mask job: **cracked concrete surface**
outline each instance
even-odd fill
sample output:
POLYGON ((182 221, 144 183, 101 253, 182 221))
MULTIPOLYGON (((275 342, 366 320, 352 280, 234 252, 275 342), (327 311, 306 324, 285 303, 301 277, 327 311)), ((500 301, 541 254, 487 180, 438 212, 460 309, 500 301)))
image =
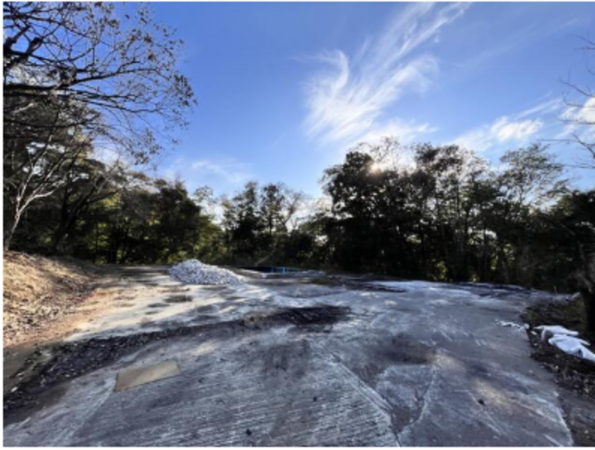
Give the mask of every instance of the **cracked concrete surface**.
POLYGON ((540 295, 536 292, 469 285, 457 286, 419 282, 366 282, 366 289, 355 289, 353 283, 322 283, 297 277, 248 280, 245 285, 221 287, 185 286, 170 279, 161 268, 128 268, 122 281, 128 293, 126 300, 106 307, 105 315, 81 327, 69 342, 83 342, 91 337, 103 339, 202 324, 213 324, 194 333, 149 342, 100 368, 48 389, 56 391, 48 401, 4 427, 4 444, 8 446, 353 446, 533 446, 572 445, 571 435, 562 415, 558 392, 551 375, 529 357, 530 349, 524 332, 497 324, 498 319, 520 323, 519 313, 540 295), (352 312, 334 323, 306 327, 290 321, 267 325, 259 319, 282 309, 326 306, 347 307, 352 312), (175 358, 181 375, 115 393, 116 374, 124 368, 147 366, 175 358), (191 300, 167 302, 173 296, 187 295, 191 300), (230 327, 225 324, 242 319, 246 326, 230 327))

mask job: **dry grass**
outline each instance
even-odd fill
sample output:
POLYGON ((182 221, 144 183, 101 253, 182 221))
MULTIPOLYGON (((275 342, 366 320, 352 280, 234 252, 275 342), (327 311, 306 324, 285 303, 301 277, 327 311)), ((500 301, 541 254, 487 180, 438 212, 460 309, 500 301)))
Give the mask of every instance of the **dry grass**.
POLYGON ((38 332, 45 328, 50 327, 63 317, 74 311, 79 304, 86 299, 93 288, 94 274, 72 260, 60 260, 28 255, 14 252, 4 252, 4 283, 3 302, 4 320, 3 324, 4 336, 4 348, 32 340, 38 332))

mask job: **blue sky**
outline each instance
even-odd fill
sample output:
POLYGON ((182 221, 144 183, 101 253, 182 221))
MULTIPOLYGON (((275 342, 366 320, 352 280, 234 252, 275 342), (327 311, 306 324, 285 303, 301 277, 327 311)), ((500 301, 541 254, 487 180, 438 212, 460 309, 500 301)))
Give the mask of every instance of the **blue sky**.
MULTIPOLYGON (((324 169, 341 161, 346 151, 358 141, 373 141, 389 134, 405 142, 461 143, 494 162, 505 151, 541 139, 557 139, 582 130, 572 130, 559 119, 567 114, 592 117, 595 107, 569 110, 563 98, 570 91, 561 81, 569 78, 577 84, 592 83, 593 76, 588 74, 579 36, 595 37, 595 5, 588 3, 502 3, 498 4, 412 3, 153 3, 159 20, 175 29, 185 45, 181 66, 193 85, 199 104, 189 117, 190 128, 180 131, 181 144, 160 163, 162 174, 184 178, 190 189, 209 184, 217 194, 233 194, 247 181, 281 182, 314 196, 321 195, 320 180, 324 169)), ((574 162, 582 153, 573 147, 557 144, 552 148, 565 162, 574 162)), ((594 187, 592 172, 573 170, 579 186, 594 187)))

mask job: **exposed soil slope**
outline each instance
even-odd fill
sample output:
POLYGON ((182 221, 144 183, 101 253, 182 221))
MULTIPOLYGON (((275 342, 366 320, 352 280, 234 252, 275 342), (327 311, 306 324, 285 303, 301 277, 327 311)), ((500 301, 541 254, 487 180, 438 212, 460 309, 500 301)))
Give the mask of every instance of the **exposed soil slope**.
POLYGON ((53 259, 13 252, 4 252, 4 286, 3 297, 4 319, 3 323, 4 339, 4 347, 35 341, 37 335, 74 311, 77 306, 85 300, 93 289, 93 282, 97 276, 89 267, 83 267, 82 263, 67 259, 53 259))

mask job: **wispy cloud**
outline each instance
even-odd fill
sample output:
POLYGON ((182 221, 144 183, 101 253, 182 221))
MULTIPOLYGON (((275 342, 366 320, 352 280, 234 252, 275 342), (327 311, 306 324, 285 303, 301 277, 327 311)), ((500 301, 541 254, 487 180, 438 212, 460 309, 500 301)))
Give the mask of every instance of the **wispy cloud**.
POLYGON ((525 140, 534 135, 543 127, 543 123, 540 119, 530 120, 530 119, 518 121, 512 121, 506 117, 502 117, 496 121, 490 130, 496 139, 501 142, 514 141, 512 140, 520 141, 525 140))
POLYGON ((310 79, 306 86, 306 103, 308 114, 304 124, 308 137, 334 142, 358 139, 378 129, 389 126, 383 120, 387 108, 395 103, 405 91, 424 92, 438 72, 438 61, 431 55, 411 56, 412 52, 439 34, 442 29, 462 15, 469 4, 442 4, 418 3, 405 8, 393 17, 380 35, 363 43, 358 52, 351 58, 341 50, 327 51, 309 59, 322 64, 326 68, 310 79))
MULTIPOLYGON (((512 52, 519 52, 535 44, 536 41, 543 41, 549 37, 564 32, 580 23, 584 23, 586 18, 575 18, 563 21, 527 23, 517 28, 512 28, 508 34, 504 35, 499 35, 498 39, 494 39, 492 45, 485 46, 460 65, 466 69, 461 74, 475 75, 474 69, 482 66, 487 63, 491 63, 501 56, 510 54, 512 52)), ((487 32, 493 33, 493 24, 487 21, 484 26, 487 27, 487 32)))
MULTIPOLYGON (((360 141, 374 144, 386 137, 398 137, 399 142, 406 144, 411 142, 420 136, 425 134, 432 133, 438 130, 436 127, 432 127, 429 123, 423 123, 407 122, 397 119, 385 121, 382 125, 374 127, 359 138, 360 141)), ((354 141, 353 144, 358 143, 354 141)))
POLYGON ((540 102, 535 105, 528 108, 515 115, 515 119, 523 119, 529 117, 539 117, 548 116, 552 114, 557 114, 561 111, 564 106, 562 99, 558 97, 545 100, 540 102))
POLYGON ((568 106, 564 112, 563 117, 562 115, 563 120, 570 122, 573 124, 591 126, 595 125, 595 97, 588 97, 584 103, 585 104, 573 104, 568 106))
POLYGON ((568 104, 561 115, 561 119, 565 124, 562 131, 555 137, 562 140, 567 139, 574 140, 578 139, 584 142, 592 142, 595 138, 595 97, 588 97, 583 104, 579 103, 568 104))
POLYGON ((553 98, 541 102, 518 113, 499 117, 492 122, 474 128, 456 138, 454 142, 465 147, 478 152, 483 152, 507 144, 522 145, 541 136, 540 133, 558 123, 557 114, 564 108, 561 98, 553 98))
POLYGON ((523 143, 536 134, 544 125, 543 121, 539 119, 530 119, 515 121, 506 116, 502 116, 494 121, 493 123, 481 126, 455 139, 455 143, 478 152, 483 152, 496 145, 506 143, 523 143))
POLYGON ((275 139, 271 145, 271 149, 273 149, 277 147, 285 137, 285 134, 282 134, 275 139))
POLYGON ((171 179, 180 178, 186 182, 190 190, 206 184, 216 188, 225 188, 243 183, 247 181, 253 176, 252 169, 250 165, 232 158, 226 158, 208 159, 204 158, 198 159, 191 159, 182 156, 177 158, 164 168, 163 172, 164 176, 171 179))
POLYGON ((190 166, 193 172, 209 176, 213 176, 222 178, 228 182, 236 184, 246 181, 250 176, 247 165, 232 159, 227 159, 218 161, 214 161, 202 159, 197 159, 192 162, 190 166))

